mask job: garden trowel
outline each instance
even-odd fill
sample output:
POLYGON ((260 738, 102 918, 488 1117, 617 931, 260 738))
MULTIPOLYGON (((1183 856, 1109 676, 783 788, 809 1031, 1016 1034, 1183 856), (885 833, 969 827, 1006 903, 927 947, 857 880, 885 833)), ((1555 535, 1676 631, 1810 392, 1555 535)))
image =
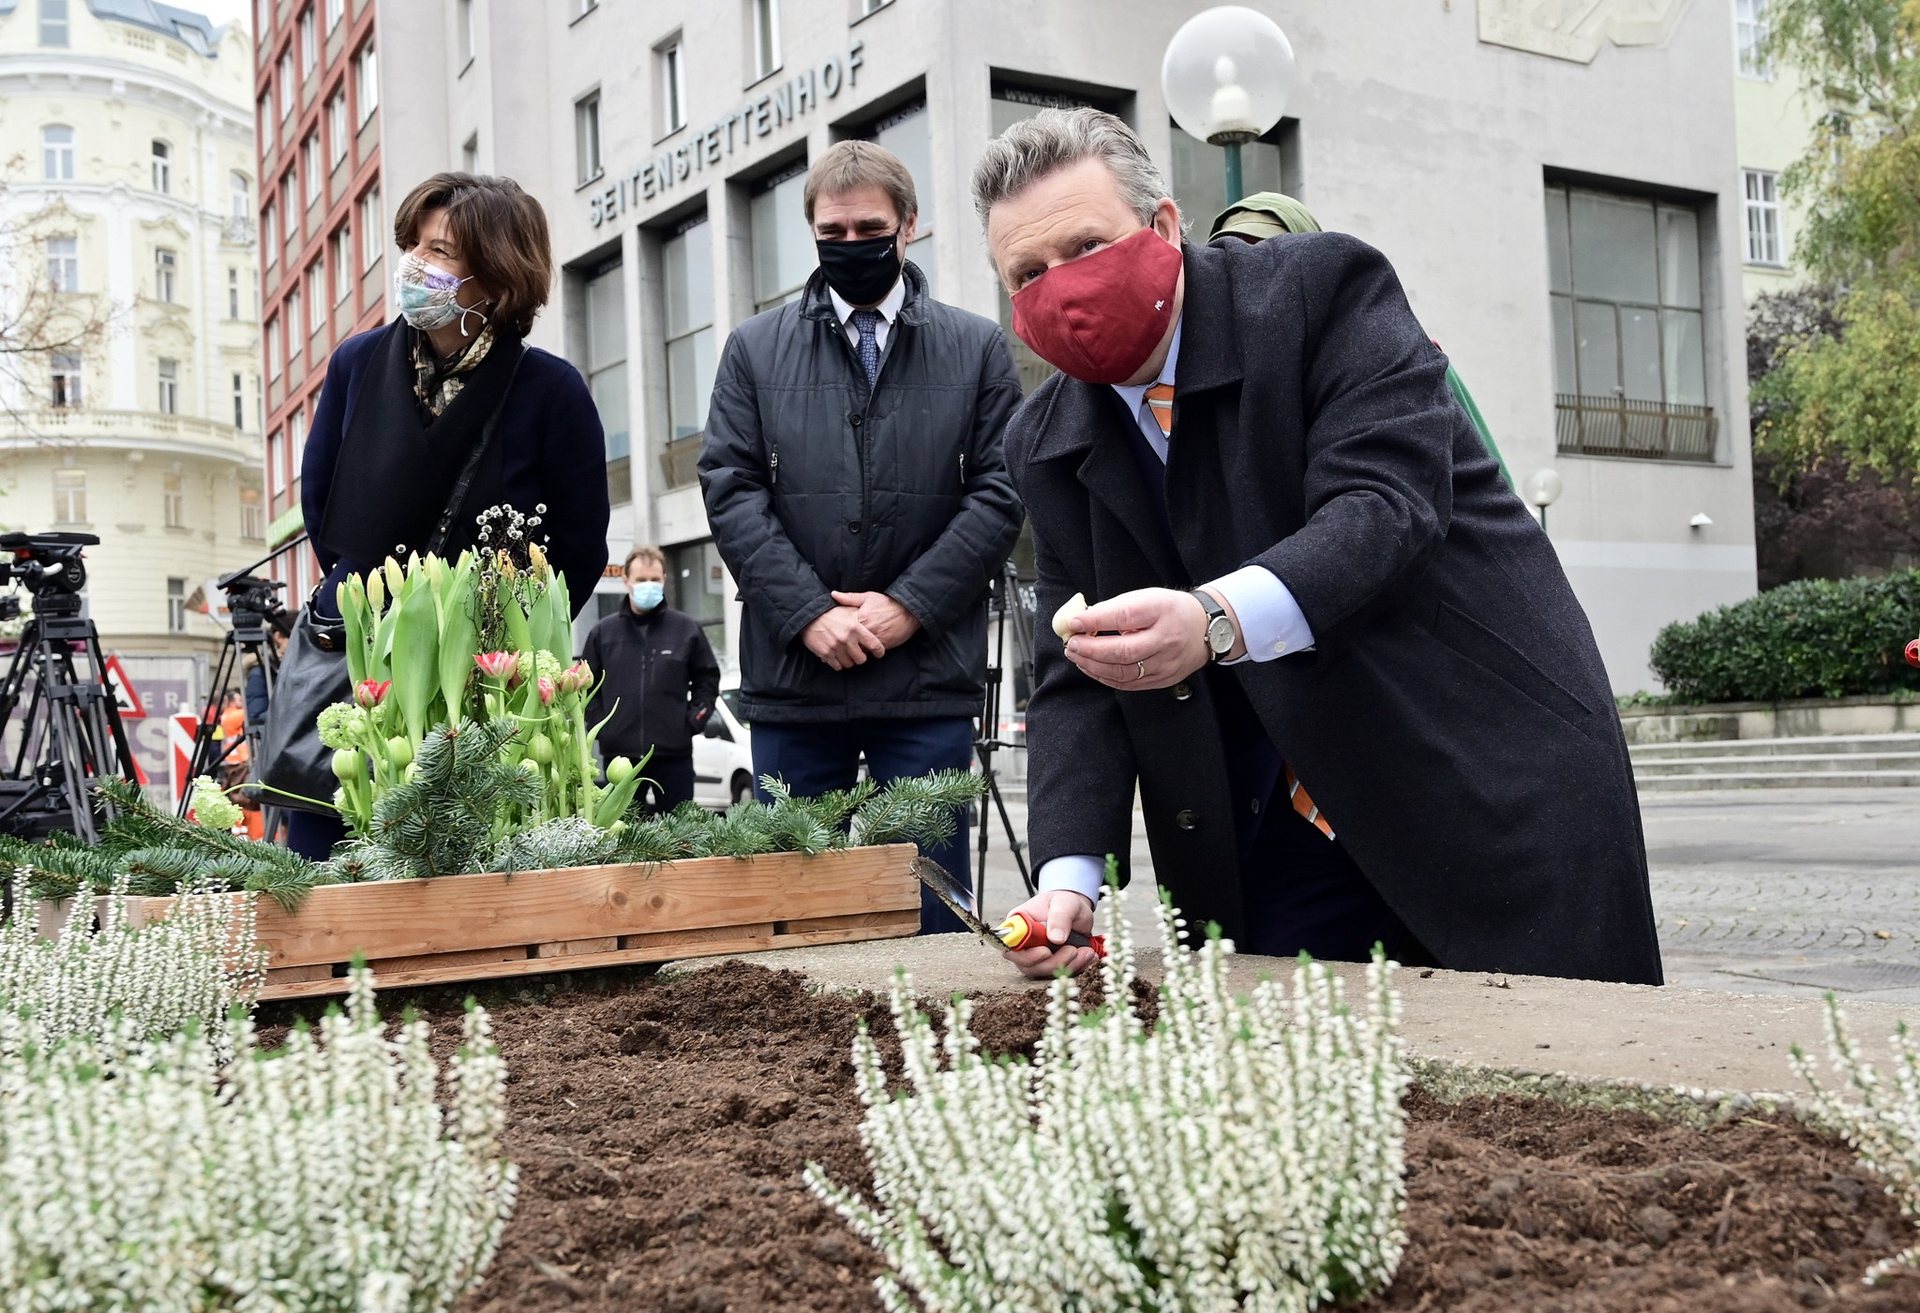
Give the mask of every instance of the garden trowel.
MULTIPOLYGON (((936 862, 924 857, 916 857, 911 865, 914 873, 968 928, 999 948, 1013 949, 1047 945, 1046 927, 1043 923, 1023 912, 1014 912, 996 928, 992 928, 972 910, 972 892, 936 862)), ((1064 946, 1091 947, 1098 957, 1105 957, 1104 938, 1072 931, 1064 946)))

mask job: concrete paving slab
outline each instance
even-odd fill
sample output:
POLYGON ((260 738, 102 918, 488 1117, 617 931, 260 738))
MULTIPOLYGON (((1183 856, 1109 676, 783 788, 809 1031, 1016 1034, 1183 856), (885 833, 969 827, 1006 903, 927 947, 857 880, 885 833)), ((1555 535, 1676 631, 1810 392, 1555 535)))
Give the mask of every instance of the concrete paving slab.
MULTIPOLYGON (((1415 1056, 1479 1065, 1501 1071, 1727 1092, 1800 1092, 1802 1087, 1787 1061, 1791 1044, 1824 1055, 1823 1002, 1817 997, 1766 996, 1668 987, 1627 986, 1545 978, 1405 969, 1395 979, 1403 1000, 1403 1032, 1415 1056)), ((743 961, 805 973, 822 988, 886 991, 899 965, 908 968, 918 994, 936 998, 959 992, 990 994, 1043 989, 1045 983, 1027 982, 972 935, 947 935, 752 954, 743 961)), ((1904 1016, 1920 1016, 1920 1007, 1873 1001, 1857 996, 1844 1000, 1848 1018, 1871 1055, 1884 1054, 1884 1040, 1904 1016)), ((1233 963, 1236 988, 1247 988, 1264 975, 1286 978, 1294 963, 1283 959, 1243 957, 1233 963)), ((1362 966, 1341 964, 1335 968, 1357 990, 1362 966)), ((1158 952, 1142 953, 1143 975, 1158 975, 1158 952)), ((723 959, 699 959, 667 968, 694 969, 723 959)))

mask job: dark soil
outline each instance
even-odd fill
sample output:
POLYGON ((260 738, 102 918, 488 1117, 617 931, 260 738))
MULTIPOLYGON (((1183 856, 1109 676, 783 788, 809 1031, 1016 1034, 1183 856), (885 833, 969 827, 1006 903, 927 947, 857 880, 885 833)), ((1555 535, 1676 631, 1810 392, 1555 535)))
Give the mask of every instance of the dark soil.
MULTIPOLYGON (((799 1173, 811 1159, 843 1181, 864 1177, 848 1051, 856 1018, 890 1036, 884 1000, 811 995, 799 976, 733 963, 682 977, 584 981, 494 1004, 495 1031, 511 1073, 508 1148, 521 1170, 519 1203, 490 1276, 461 1313, 551 1310, 723 1313, 877 1311, 872 1253, 804 1189, 799 1173)), ((1417 1092, 1410 1098, 1408 1250, 1394 1287, 1367 1310, 1527 1313, 1764 1313, 1803 1309, 1920 1310, 1920 1278, 1869 1290, 1858 1279, 1869 1265, 1913 1242, 1893 1203, 1842 1146, 1793 1124, 1752 1118, 1701 1131, 1640 1116, 1501 1097, 1445 1105, 1417 1092)), ((1038 993, 979 1003, 974 1025, 991 1051, 1028 1051, 1043 1022, 1044 997, 1038 993)), ((443 1043, 457 1036, 457 1009, 429 1005, 443 1043)))

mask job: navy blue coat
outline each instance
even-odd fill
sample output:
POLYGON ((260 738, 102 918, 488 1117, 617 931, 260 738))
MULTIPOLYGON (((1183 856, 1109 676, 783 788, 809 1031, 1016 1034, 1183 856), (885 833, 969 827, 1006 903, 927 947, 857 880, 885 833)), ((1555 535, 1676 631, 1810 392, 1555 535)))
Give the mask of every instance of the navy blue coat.
MULTIPOLYGON (((584 379, 572 364, 543 350, 529 347, 502 405, 492 440, 502 448, 497 478, 478 481, 466 502, 470 507, 509 504, 528 516, 542 503, 549 561, 566 576, 575 613, 581 611, 607 563, 608 488, 603 428, 584 379)), ((331 495, 352 496, 352 476, 336 469, 347 425, 361 399, 368 366, 388 331, 407 331, 396 323, 347 339, 332 353, 302 460, 302 504, 305 521, 327 580, 322 595, 349 573, 363 571, 379 562, 349 561, 319 537, 331 495)), ((455 524, 449 552, 471 545, 473 524, 455 524)), ((435 505, 426 514, 435 519, 443 506, 435 505)))

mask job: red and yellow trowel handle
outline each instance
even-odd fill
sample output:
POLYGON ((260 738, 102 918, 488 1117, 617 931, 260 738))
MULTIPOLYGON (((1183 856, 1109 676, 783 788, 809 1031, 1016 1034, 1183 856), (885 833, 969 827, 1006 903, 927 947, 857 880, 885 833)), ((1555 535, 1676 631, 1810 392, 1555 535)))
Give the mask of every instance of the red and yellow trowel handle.
MULTIPOLYGON (((1022 911, 1014 911, 996 928, 995 933, 1010 951, 1029 947, 1050 947, 1045 922, 1022 911)), ((1064 946, 1091 947, 1098 958, 1104 958, 1106 954, 1103 936, 1090 936, 1078 931, 1071 931, 1064 946)))

